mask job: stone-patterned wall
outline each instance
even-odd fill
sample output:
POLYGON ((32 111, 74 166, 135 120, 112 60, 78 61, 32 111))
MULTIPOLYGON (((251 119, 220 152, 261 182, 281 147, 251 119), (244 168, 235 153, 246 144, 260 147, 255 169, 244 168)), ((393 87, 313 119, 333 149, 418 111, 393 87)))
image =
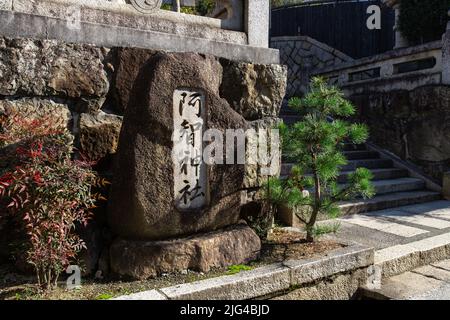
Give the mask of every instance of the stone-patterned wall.
MULTIPOLYGON (((159 51, 140 49, 129 50, 122 48, 102 48, 90 45, 62 43, 54 40, 10 39, 0 37, 0 114, 13 109, 21 111, 26 115, 41 114, 49 114, 57 121, 65 121, 68 127, 74 135, 77 144, 84 156, 91 160, 99 160, 115 153, 123 115, 128 103, 135 78, 143 64, 159 51)), ((221 95, 230 105, 248 121, 277 117, 285 90, 286 69, 280 65, 260 65, 248 63, 234 62, 224 59, 218 59, 223 67, 221 95)))
POLYGON ((447 30, 443 37, 443 49, 442 47, 443 53, 443 77, 442 82, 445 84, 450 85, 450 21, 449 21, 447 26, 447 30))
MULTIPOLYGON (((0 38, 0 114, 7 116, 12 109, 29 117, 39 114, 49 115, 56 121, 64 122, 73 134, 77 148, 87 159, 99 161, 96 168, 101 174, 111 177, 113 164, 118 145, 124 112, 128 106, 137 77, 143 66, 155 55, 164 55, 166 52, 142 49, 106 48, 80 44, 71 44, 50 40, 0 38)), ((249 126, 269 128, 276 122, 285 93, 287 69, 280 65, 260 65, 249 63, 237 62, 211 57, 221 71, 211 76, 220 82, 220 98, 239 114, 249 126)), ((86 241, 89 249, 87 263, 88 270, 95 272, 104 244, 104 239, 111 236, 105 224, 105 208, 101 208, 99 219, 84 232, 86 241)), ((252 201, 254 193, 262 183, 259 168, 250 167, 246 169, 245 183, 240 190, 248 190, 248 201, 252 201)), ((3 253, 2 244, 7 243, 7 233, 0 224, 0 259, 3 253)))
POLYGON ((300 36, 296 37, 277 37, 271 38, 271 43, 270 48, 280 49, 280 56, 281 64, 288 65, 288 83, 286 97, 301 96, 308 91, 308 87, 311 74, 323 68, 328 67, 336 66, 344 62, 352 61, 353 59, 339 51, 330 47, 307 36, 300 36))
POLYGON ((98 48, 86 45, 72 44, 62 45, 56 41, 50 40, 45 41, 25 39, 14 39, 0 38, 0 112, 4 113, 14 109, 27 116, 32 116, 36 114, 49 114, 57 121, 66 121, 68 127, 74 134, 78 145, 86 157, 91 160, 101 159, 114 152, 117 144, 117 136, 120 130, 121 115, 111 114, 107 97, 114 68, 111 62, 111 50, 106 48, 98 48))
POLYGON ((370 130, 370 140, 379 146, 388 150, 405 160, 409 161, 423 169, 424 173, 434 178, 439 184, 442 180, 443 173, 450 170, 450 86, 424 86, 411 91, 401 90, 384 93, 368 93, 360 95, 355 95, 350 98, 358 108, 360 120, 368 125, 370 130))

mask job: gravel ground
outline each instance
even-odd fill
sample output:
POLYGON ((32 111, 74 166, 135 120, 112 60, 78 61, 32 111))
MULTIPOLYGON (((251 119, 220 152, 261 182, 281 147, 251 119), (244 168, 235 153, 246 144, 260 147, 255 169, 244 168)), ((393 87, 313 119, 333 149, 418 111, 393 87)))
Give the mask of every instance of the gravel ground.
POLYGON ((176 285, 234 273, 289 259, 304 259, 323 254, 343 246, 333 241, 323 239, 313 243, 305 243, 301 233, 276 229, 264 244, 260 259, 252 262, 245 266, 234 266, 228 269, 214 270, 205 274, 188 270, 181 274, 164 274, 159 277, 142 281, 124 281, 116 279, 83 279, 81 288, 73 290, 64 289, 66 284, 62 281, 57 289, 47 293, 39 292, 32 276, 26 276, 15 273, 14 267, 10 265, 0 266, 0 300, 37 300, 41 299, 60 300, 100 300, 133 293, 176 285))

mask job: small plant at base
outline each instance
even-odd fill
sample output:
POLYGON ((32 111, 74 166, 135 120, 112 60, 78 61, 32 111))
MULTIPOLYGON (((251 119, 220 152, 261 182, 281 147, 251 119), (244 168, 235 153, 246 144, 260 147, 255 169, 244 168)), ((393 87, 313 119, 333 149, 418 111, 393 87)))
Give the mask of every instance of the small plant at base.
POLYGON ((368 198, 374 196, 374 189, 371 183, 372 173, 364 168, 360 168, 348 176, 348 182, 343 186, 338 185, 337 180, 339 173, 340 167, 346 165, 347 161, 340 150, 340 146, 346 141, 358 144, 365 142, 368 136, 368 129, 363 125, 350 123, 336 118, 344 118, 354 115, 355 110, 351 103, 345 99, 338 88, 327 86, 324 80, 320 78, 313 78, 311 82, 311 90, 304 99, 294 98, 289 101, 289 106, 298 112, 304 119, 291 126, 281 124, 280 129, 283 146, 283 153, 296 162, 287 179, 271 178, 267 184, 267 198, 273 203, 279 205, 283 204, 293 209, 299 208, 307 208, 299 213, 295 210, 298 218, 306 225, 307 241, 313 242, 315 237, 315 226, 320 213, 334 219, 341 214, 337 202, 351 199, 359 195, 368 198))
POLYGON ((60 274, 86 245, 74 231, 77 224, 86 225, 91 217, 91 211, 95 206, 95 202, 102 199, 102 195, 91 193, 92 186, 97 184, 99 180, 96 174, 91 169, 91 164, 81 161, 72 160, 73 140, 64 125, 52 122, 49 118, 41 117, 32 120, 13 113, 0 117, 0 146, 5 152, 5 162, 10 165, 0 173, 0 219, 13 219, 24 236, 17 255, 35 268, 38 282, 41 287, 52 290, 56 285, 60 274))
POLYGON ((266 239, 269 232, 273 227, 273 209, 270 203, 269 204, 263 203, 260 210, 262 214, 260 214, 257 216, 250 216, 246 218, 248 224, 255 232, 258 236, 262 240, 266 239))
POLYGON ((106 293, 105 294, 101 294, 95 298, 97 299, 95 300, 108 300, 113 298, 113 295, 106 293))
POLYGON ((313 227, 313 233, 316 238, 328 234, 336 234, 340 228, 341 226, 342 225, 338 222, 329 224, 320 224, 313 227))
POLYGON ((244 271, 248 271, 253 269, 252 267, 245 265, 233 265, 229 267, 228 266, 228 270, 227 274, 230 275, 236 274, 241 272, 244 271))

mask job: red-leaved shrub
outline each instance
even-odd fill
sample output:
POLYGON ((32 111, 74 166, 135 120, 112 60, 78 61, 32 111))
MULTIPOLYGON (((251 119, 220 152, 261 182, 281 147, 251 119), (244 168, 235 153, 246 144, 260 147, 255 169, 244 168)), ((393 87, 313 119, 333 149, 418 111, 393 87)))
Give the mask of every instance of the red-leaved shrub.
POLYGON ((13 219, 18 222, 19 228, 18 232, 23 232, 23 242, 18 253, 22 259, 32 265, 35 269, 39 285, 48 289, 56 286, 59 275, 70 263, 85 244, 74 231, 77 224, 85 225, 91 217, 91 209, 94 208, 97 195, 92 193, 92 188, 98 181, 97 175, 91 168, 90 164, 72 159, 73 147, 73 139, 63 124, 54 123, 47 117, 30 118, 21 116, 15 111, 0 117, 0 143, 2 168, 0 168, 0 219, 13 219))

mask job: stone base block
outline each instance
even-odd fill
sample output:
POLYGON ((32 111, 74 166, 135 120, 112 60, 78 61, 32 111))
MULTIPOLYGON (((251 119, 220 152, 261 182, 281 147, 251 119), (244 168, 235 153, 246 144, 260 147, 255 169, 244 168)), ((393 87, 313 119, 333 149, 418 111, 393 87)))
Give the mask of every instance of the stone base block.
POLYGON ((297 210, 300 212, 300 210, 308 210, 304 208, 294 209, 292 209, 284 205, 280 205, 277 209, 277 216, 278 220, 287 226, 296 228, 300 228, 304 227, 304 223, 298 218, 296 214, 297 210))
POLYGON ((207 272, 214 268, 221 268, 233 265, 246 263, 257 258, 261 248, 260 239, 250 227, 244 224, 240 224, 224 229, 208 233, 194 235, 190 237, 164 241, 136 241, 119 239, 114 242, 110 249, 111 271, 116 274, 137 279, 144 279, 160 275, 164 273, 180 272, 188 269, 200 272, 207 272))

